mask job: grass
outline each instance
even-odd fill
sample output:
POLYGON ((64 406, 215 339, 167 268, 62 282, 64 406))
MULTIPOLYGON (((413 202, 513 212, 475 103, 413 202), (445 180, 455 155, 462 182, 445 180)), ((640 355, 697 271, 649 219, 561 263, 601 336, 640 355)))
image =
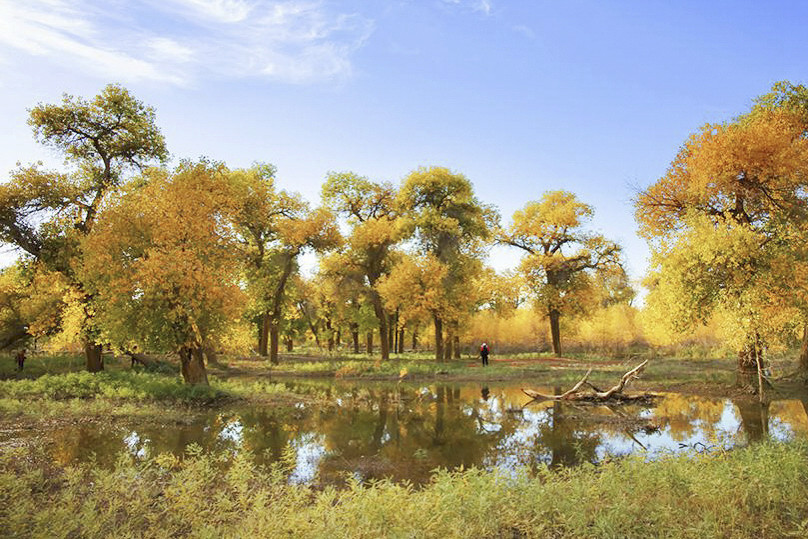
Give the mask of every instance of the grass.
POLYGON ((209 407, 237 400, 248 400, 256 403, 284 405, 294 401, 309 400, 317 397, 291 394, 284 385, 264 379, 231 378, 225 380, 210 375, 210 386, 193 386, 185 384, 175 369, 166 369, 164 364, 158 364, 157 370, 149 371, 139 368, 131 369, 128 362, 106 357, 106 371, 92 374, 85 371, 83 357, 73 355, 38 355, 27 359, 23 373, 14 372, 11 357, 0 358, 0 416, 5 418, 54 419, 62 417, 103 417, 158 418, 165 415, 182 416, 193 412, 192 408, 209 407))
POLYGON ((269 467, 258 467, 249 453, 204 455, 195 447, 182 459, 166 454, 139 463, 122 456, 112 470, 85 465, 65 468, 42 463, 36 455, 13 449, 0 456, 0 530, 6 536, 107 537, 416 537, 803 537, 808 531, 808 444, 794 442, 787 444, 767 443, 729 452, 671 457, 650 463, 635 458, 556 472, 542 469, 532 476, 523 471, 509 474, 474 469, 453 473, 438 471, 430 484, 420 489, 387 481, 364 486, 353 481, 345 490, 316 489, 287 482, 295 461, 294 454, 269 467))
MULTIPOLYGON (((273 380, 291 377, 311 377, 368 380, 463 381, 494 381, 517 380, 540 386, 570 386, 579 380, 589 367, 594 367, 590 380, 596 384, 607 385, 618 381, 620 376, 643 359, 635 357, 619 359, 578 354, 562 358, 545 355, 494 356, 489 366, 483 368, 475 357, 437 363, 427 352, 408 352, 383 362, 366 354, 331 356, 297 354, 282 356, 280 365, 272 365, 264 358, 220 357, 221 366, 210 368, 211 389, 191 388, 182 384, 175 365, 162 361, 156 370, 150 372, 138 367, 131 370, 128 359, 106 357, 106 371, 94 376, 83 373, 83 357, 74 355, 36 355, 27 360, 24 373, 16 373, 12 356, 0 356, 0 397, 24 398, 37 397, 57 399, 78 398, 107 398, 117 400, 156 400, 207 403, 223 398, 266 399, 267 395, 279 392, 278 388, 258 387, 255 378, 273 380)), ((734 384, 734 361, 721 359, 654 358, 635 387, 645 390, 662 390, 675 386, 727 388, 734 384)))

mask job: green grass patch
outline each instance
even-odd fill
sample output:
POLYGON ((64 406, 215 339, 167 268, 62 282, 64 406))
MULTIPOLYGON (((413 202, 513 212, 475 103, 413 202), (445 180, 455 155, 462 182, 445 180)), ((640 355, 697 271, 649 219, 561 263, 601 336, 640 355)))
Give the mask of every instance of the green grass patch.
POLYGON ((250 454, 204 455, 196 448, 182 458, 164 454, 140 463, 123 456, 112 469, 83 465, 64 468, 41 462, 36 456, 21 450, 9 450, 0 455, 0 528, 9 536, 122 537, 580 537, 803 537, 808 531, 808 444, 796 442, 788 444, 762 444, 736 451, 672 457, 649 463, 635 458, 555 472, 543 468, 534 475, 473 470, 436 473, 431 483, 420 489, 384 481, 365 486, 352 481, 345 490, 312 488, 287 481, 295 461, 294 454, 271 467, 258 467, 250 454))
POLYGON ((185 384, 176 376, 171 377, 159 374, 120 371, 95 373, 83 372, 75 372, 60 374, 46 374, 33 379, 5 380, 0 381, 0 398, 42 398, 54 400, 104 398, 130 400, 164 400, 191 401, 212 400, 226 396, 224 392, 210 386, 192 385, 185 384))

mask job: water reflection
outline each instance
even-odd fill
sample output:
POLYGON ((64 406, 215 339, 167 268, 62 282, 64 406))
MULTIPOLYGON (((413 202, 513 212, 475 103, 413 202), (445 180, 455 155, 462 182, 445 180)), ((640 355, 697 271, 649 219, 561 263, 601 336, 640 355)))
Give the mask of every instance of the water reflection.
POLYGON ((763 406, 755 402, 706 399, 669 394, 653 407, 637 405, 615 407, 579 405, 567 402, 547 402, 525 406, 528 400, 516 386, 467 384, 402 385, 301 382, 291 389, 328 395, 328 405, 279 409, 260 407, 242 407, 205 415, 187 423, 146 425, 126 428, 109 424, 87 424, 62 428, 45 433, 52 458, 61 463, 95 458, 98 462, 111 462, 122 451, 139 458, 167 451, 180 454, 193 442, 208 451, 250 451, 261 464, 280 461, 286 452, 293 468, 290 478, 292 482, 342 484, 350 477, 363 481, 386 478, 420 484, 428 481, 434 468, 477 467, 511 469, 519 465, 560 467, 600 461, 608 456, 641 452, 651 459, 663 453, 697 447, 724 446, 754 441, 770 436, 780 439, 808 434, 807 401, 778 401, 763 406))

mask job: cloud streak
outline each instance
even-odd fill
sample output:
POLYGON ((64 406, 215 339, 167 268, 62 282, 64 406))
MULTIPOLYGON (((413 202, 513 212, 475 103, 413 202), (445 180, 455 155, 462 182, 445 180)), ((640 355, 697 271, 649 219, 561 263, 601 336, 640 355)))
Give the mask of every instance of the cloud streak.
POLYGON ((24 3, 13 0, 0 0, 0 60, 27 57, 44 58, 95 76, 130 82, 146 80, 177 85, 190 84, 201 79, 229 77, 253 77, 288 83, 303 84, 337 80, 352 75, 352 54, 365 43, 373 31, 373 21, 357 14, 337 12, 322 2, 291 0, 148 0, 121 2, 113 0, 102 5, 86 0, 28 0, 24 3))
POLYGON ((473 11, 482 13, 487 16, 491 15, 493 7, 491 0, 441 0, 446 5, 453 6, 473 11))

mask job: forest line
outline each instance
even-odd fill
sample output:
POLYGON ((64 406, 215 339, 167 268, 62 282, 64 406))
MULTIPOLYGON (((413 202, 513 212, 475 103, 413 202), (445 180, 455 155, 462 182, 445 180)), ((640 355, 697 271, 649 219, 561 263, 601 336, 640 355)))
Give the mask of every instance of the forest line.
POLYGON ((16 264, 0 273, 0 346, 19 347, 33 336, 55 349, 81 344, 89 371, 103 370, 103 348, 134 354, 154 352, 176 353, 187 383, 207 383, 205 364, 219 353, 256 353, 277 364, 280 346, 311 339, 329 351, 345 340, 358 353, 360 336, 386 360, 403 349, 406 335, 414 346, 428 340, 439 362, 459 357, 461 345, 497 332, 528 341, 525 346, 546 344, 559 356, 567 335, 591 328, 589 340, 653 346, 685 341, 700 333, 736 351, 741 382, 752 385, 766 368, 766 353, 802 344, 798 367, 808 374, 808 308, 805 242, 808 187, 808 89, 783 81, 755 101, 748 114, 697 129, 674 158, 666 174, 635 197, 636 221, 654 253, 644 285, 650 289, 641 313, 630 304, 635 294, 624 272, 621 246, 586 227, 594 209, 570 192, 550 189, 527 203, 505 225, 496 208, 480 202, 465 175, 441 166, 415 168, 399 185, 349 172, 329 173, 322 186, 321 206, 313 207, 296 194, 277 188, 275 167, 267 163, 236 170, 213 160, 183 161, 171 169, 155 111, 115 84, 90 100, 68 96, 59 105, 41 104, 31 109, 29 121, 37 141, 61 151, 70 167, 55 172, 36 164, 18 167, 0 187, 0 239, 24 252, 16 264), (501 275, 484 264, 486 250, 493 244, 509 245, 524 255, 517 270, 501 275), (305 251, 318 253, 318 270, 311 279, 300 274, 299 258, 305 251))

